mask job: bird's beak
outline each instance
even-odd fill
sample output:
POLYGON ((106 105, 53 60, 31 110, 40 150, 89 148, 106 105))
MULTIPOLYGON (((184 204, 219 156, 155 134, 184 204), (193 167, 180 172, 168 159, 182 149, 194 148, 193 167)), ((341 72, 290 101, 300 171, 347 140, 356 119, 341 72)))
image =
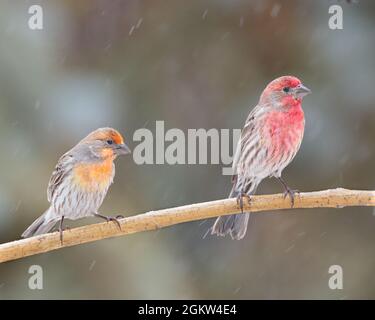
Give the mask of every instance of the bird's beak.
POLYGON ((299 85, 295 88, 295 89, 294 93, 297 99, 298 98, 302 98, 307 95, 311 93, 311 90, 302 84, 301 84, 299 85))
POLYGON ((125 144, 119 144, 115 149, 116 154, 119 155, 123 155, 130 154, 131 152, 130 148, 125 144))

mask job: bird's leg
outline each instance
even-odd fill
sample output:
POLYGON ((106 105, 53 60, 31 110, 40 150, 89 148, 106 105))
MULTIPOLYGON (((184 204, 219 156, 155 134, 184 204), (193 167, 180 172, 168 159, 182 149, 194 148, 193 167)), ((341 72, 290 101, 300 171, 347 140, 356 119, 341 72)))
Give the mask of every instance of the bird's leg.
POLYGON ((121 226, 119 220, 118 222, 118 217, 120 216, 114 217, 110 217, 102 215, 98 213, 94 213, 94 216, 100 218, 101 218, 107 221, 107 222, 112 221, 118 226, 121 231, 121 226))
POLYGON ((60 220, 59 226, 60 240, 62 246, 63 244, 63 230, 64 232, 63 226, 64 216, 62 216, 60 220))
POLYGON ((285 200, 286 196, 289 196, 291 201, 291 207, 295 206, 294 205, 295 194, 301 192, 298 190, 294 190, 290 188, 289 187, 286 183, 282 178, 281 176, 276 178, 280 181, 284 188, 284 198, 285 200))

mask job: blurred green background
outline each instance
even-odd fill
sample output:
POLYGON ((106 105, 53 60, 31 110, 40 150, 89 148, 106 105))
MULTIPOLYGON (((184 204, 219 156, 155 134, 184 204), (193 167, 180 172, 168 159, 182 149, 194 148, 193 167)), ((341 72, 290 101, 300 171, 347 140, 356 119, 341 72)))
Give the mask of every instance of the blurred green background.
MULTIPOLYGON (((135 130, 144 127, 154 131, 156 120, 164 120, 167 128, 240 128, 268 81, 285 74, 295 74, 314 92, 303 101, 306 118, 305 136, 300 152, 285 172, 285 178, 292 187, 305 191, 342 187, 357 189, 374 189, 375 91, 375 44, 373 32, 375 25, 375 2, 367 0, 352 5, 344 1, 247 1, 243 0, 139 1, 74 0, 66 1, 0 1, 0 243, 18 239, 23 230, 48 207, 46 196, 47 183, 58 158, 90 131, 102 126, 112 126, 122 131, 132 149, 137 144, 131 140, 135 130), (44 30, 34 32, 28 28, 28 7, 38 3, 44 8, 44 30), (339 3, 343 7, 344 30, 328 29, 328 6, 339 3)), ((243 241, 202 237, 213 221, 187 223, 154 232, 144 233, 77 246, 0 265, 0 298, 96 299, 151 298, 294 299, 342 299, 375 298, 375 231, 375 211, 371 208, 360 208, 296 210, 252 215, 247 236, 243 241), (28 289, 28 268, 34 264, 41 265, 44 272, 44 290, 28 289), (341 265, 344 273, 344 290, 334 290, 328 288, 328 270, 331 265, 341 265)), ((230 178, 221 174, 222 165, 136 165, 129 156, 117 160, 115 181, 101 209, 101 213, 130 215, 156 209, 224 198, 230 191, 230 178)), ((282 189, 277 181, 270 179, 262 183, 257 193, 279 193, 282 189)), ((68 223, 70 227, 99 221, 94 218, 68 223)))

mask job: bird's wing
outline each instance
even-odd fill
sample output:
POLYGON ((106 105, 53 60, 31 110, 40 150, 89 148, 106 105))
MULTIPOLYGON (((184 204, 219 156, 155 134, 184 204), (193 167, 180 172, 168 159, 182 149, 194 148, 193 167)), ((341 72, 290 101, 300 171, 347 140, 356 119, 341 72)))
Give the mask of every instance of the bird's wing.
POLYGON ((73 167, 74 162, 74 158, 69 152, 65 154, 59 159, 59 160, 50 178, 47 190, 47 198, 50 203, 51 201, 54 193, 56 189, 61 183, 63 181, 67 174, 69 174, 73 167))
POLYGON ((257 134, 257 125, 256 127, 257 120, 262 113, 262 109, 257 105, 249 114, 247 118, 243 130, 242 128, 241 136, 238 142, 235 154, 233 159, 233 163, 232 167, 233 171, 232 182, 235 183, 237 179, 238 172, 239 168, 239 164, 241 157, 241 155, 248 144, 252 141, 256 143, 257 139, 254 138, 254 135, 257 134))

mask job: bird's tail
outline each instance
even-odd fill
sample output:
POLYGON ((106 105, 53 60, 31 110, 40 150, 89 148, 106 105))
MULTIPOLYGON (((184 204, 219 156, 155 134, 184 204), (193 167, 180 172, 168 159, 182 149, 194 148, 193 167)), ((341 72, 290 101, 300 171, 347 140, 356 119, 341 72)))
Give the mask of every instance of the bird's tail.
POLYGON ((25 230, 21 236, 23 238, 27 238, 36 235, 47 233, 52 229, 58 220, 57 218, 52 218, 50 212, 51 208, 50 208, 42 215, 37 219, 25 230))
MULTIPOLYGON (((218 236, 225 236, 229 234, 233 240, 241 240, 245 236, 247 229, 250 212, 245 213, 225 216, 221 216, 217 218, 214 224, 211 228, 211 234, 215 234, 218 236)), ((234 184, 230 194, 229 198, 237 197, 241 193, 240 189, 238 185, 234 184)), ((256 185, 252 185, 247 188, 250 191, 245 194, 251 195, 255 193, 256 189, 256 185)))

